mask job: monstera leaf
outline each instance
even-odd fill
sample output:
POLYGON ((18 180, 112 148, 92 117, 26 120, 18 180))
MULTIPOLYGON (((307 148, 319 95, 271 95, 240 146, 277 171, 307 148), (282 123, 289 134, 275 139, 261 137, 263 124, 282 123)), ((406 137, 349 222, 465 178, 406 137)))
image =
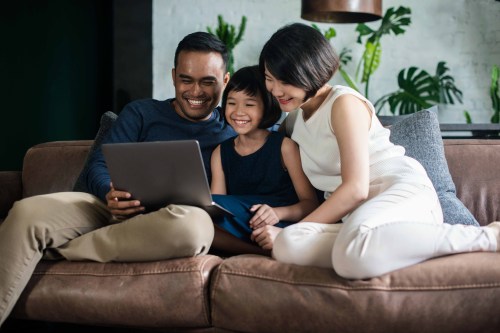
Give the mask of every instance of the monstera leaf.
POLYGON ((439 62, 436 68, 436 74, 432 77, 427 71, 412 67, 401 70, 398 75, 398 82, 399 90, 385 95, 374 103, 378 113, 386 103, 388 103, 392 114, 398 114, 402 115, 414 113, 422 109, 427 108, 437 104, 453 104, 455 99, 462 103, 462 92, 455 86, 453 77, 447 73, 449 69, 444 62, 439 62))
POLYGON ((415 67, 409 67, 411 68, 401 70, 398 76, 398 84, 400 89, 397 91, 383 96, 374 104, 378 111, 387 103, 389 103, 391 113, 403 115, 406 114, 414 113, 424 108, 427 108, 437 103, 436 87, 434 79, 424 70, 420 70, 415 67))
POLYGON ((436 70, 436 74, 434 78, 436 84, 439 88, 439 103, 446 104, 455 104, 453 96, 462 104, 462 92, 455 86, 454 79, 451 75, 447 74, 449 70, 444 61, 438 63, 436 70))
POLYGON ((411 12, 410 8, 401 6, 395 10, 393 7, 389 8, 383 18, 381 26, 379 30, 380 35, 388 34, 392 32, 392 33, 396 35, 404 33, 405 31, 404 27, 409 26, 411 22, 411 18, 409 16, 411 12))

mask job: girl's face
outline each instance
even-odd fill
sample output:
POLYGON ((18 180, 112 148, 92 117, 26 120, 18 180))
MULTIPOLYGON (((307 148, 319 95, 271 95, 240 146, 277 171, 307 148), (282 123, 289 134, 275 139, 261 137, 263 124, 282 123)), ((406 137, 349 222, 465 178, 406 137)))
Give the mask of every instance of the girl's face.
POLYGON ((264 111, 264 105, 260 93, 255 96, 251 96, 244 91, 233 91, 229 92, 227 97, 225 111, 225 116, 228 122, 238 134, 247 134, 257 129, 263 117, 264 111))
POLYGON ((305 100, 306 93, 303 89, 283 82, 275 78, 266 68, 265 71, 265 82, 267 90, 278 100, 281 110, 285 112, 290 112, 297 109, 305 103, 304 98, 305 100))

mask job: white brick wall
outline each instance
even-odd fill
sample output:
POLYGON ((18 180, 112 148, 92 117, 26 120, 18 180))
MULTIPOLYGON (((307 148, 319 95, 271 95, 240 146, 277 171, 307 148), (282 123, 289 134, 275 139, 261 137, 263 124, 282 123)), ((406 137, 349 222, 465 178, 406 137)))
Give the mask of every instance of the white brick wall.
MULTIPOLYGON (((464 93, 464 103, 447 106, 440 111, 439 116, 441 122, 452 123, 464 123, 463 109, 469 110, 475 123, 488 123, 492 112, 491 102, 489 96, 490 72, 492 64, 500 64, 500 2, 493 0, 421 0, 417 1, 383 0, 383 11, 390 7, 407 6, 412 9, 412 23, 405 34, 396 37, 385 35, 382 40, 382 61, 380 67, 371 79, 370 99, 374 101, 383 94, 394 91, 397 87, 397 75, 401 69, 412 66, 424 69, 433 75, 437 63, 442 60, 447 62, 457 86, 464 93)), ((294 22, 313 23, 300 19, 301 0, 153 0, 153 97, 159 99, 171 98, 174 93, 171 77, 175 47, 182 37, 194 31, 206 31, 207 26, 215 27, 217 23, 217 15, 222 14, 225 20, 238 27, 242 15, 246 15, 248 19, 246 32, 241 43, 234 50, 236 68, 257 63, 260 49, 271 34, 284 24, 294 22)), ((333 26, 339 34, 331 41, 337 50, 347 47, 353 49, 353 59, 358 60, 363 49, 362 45, 356 44, 355 24, 328 24, 316 23, 323 29, 333 26)), ((332 80, 332 84, 343 83, 339 75, 332 80)), ((376 21, 368 24, 376 29, 380 23, 376 21)), ((350 72, 354 73, 354 61, 350 72)))

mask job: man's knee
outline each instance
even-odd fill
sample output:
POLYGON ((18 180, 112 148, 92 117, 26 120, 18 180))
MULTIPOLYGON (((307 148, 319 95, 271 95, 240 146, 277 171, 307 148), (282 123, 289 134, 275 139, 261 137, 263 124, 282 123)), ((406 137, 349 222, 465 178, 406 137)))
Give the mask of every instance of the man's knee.
POLYGON ((30 227, 34 227, 40 224, 40 217, 43 216, 43 212, 47 210, 47 201, 45 197, 41 196, 32 196, 34 197, 25 198, 14 203, 4 223, 14 224, 18 227, 23 228, 30 227))
POLYGON ((212 220, 208 213, 202 209, 194 206, 176 205, 172 204, 159 210, 156 217, 160 223, 162 223, 164 228, 165 242, 175 243, 192 250, 192 255, 207 254, 214 237, 214 228, 212 220))

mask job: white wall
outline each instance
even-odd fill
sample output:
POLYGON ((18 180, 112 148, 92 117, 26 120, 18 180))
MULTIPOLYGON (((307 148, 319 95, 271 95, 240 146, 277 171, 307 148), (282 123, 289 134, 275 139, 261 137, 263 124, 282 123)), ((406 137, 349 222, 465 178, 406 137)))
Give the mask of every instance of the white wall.
MULTIPOLYGON (((382 39, 382 60, 379 69, 371 78, 370 100, 374 101, 381 96, 397 89, 397 75, 401 69, 414 66, 427 70, 430 74, 434 74, 437 63, 442 60, 446 62, 458 88, 462 90, 464 103, 447 106, 439 112, 440 122, 451 123, 464 123, 463 110, 469 110, 475 123, 488 123, 492 112, 492 107, 489 95, 490 71, 493 64, 500 64, 500 2, 493 0, 421 0, 417 1, 383 0, 383 12, 390 7, 406 6, 412 9, 412 22, 405 34, 397 36, 385 35, 382 39)), ((301 0, 153 0, 153 97, 157 99, 166 99, 174 95, 171 77, 175 48, 180 40, 189 33, 196 31, 206 31, 207 26, 215 27, 217 23, 217 15, 221 13, 226 21, 238 27, 242 14, 248 17, 247 28, 242 41, 234 50, 236 68, 257 63, 260 50, 271 34, 284 24, 295 22, 313 23, 300 18, 301 0)), ((330 24, 316 23, 324 30, 333 25, 338 34, 331 42, 339 52, 344 46, 353 49, 353 61, 347 71, 354 73, 354 67, 364 47, 356 42, 355 24, 330 24)), ((344 84, 339 74, 332 80, 333 84, 344 84)), ((376 30, 380 26, 380 20, 367 24, 376 30)))

